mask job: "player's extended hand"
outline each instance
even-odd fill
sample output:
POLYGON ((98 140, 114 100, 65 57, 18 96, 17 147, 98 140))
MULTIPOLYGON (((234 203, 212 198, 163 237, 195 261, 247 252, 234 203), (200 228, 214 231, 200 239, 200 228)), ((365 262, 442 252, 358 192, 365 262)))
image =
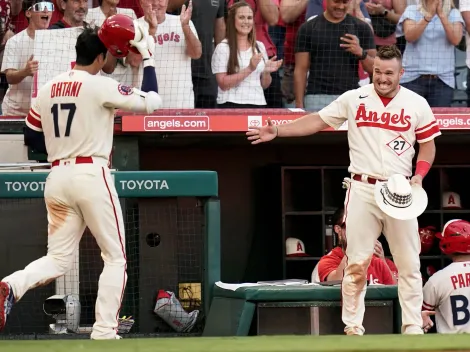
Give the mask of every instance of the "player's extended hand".
POLYGON ((189 25, 189 21, 191 20, 192 15, 192 11, 193 7, 192 0, 190 0, 187 8, 186 5, 183 4, 181 11, 180 17, 180 21, 182 26, 186 26, 189 25))
POLYGON ((410 181, 410 184, 413 185, 415 184, 421 186, 422 188, 422 180, 423 180, 421 175, 416 175, 412 177, 410 181))
POLYGON ((264 70, 265 73, 269 73, 276 72, 281 66, 283 61, 282 59, 278 60, 276 60, 278 56, 274 56, 266 62, 264 70))
POLYGON ((431 320, 430 316, 435 315, 435 311, 422 311, 421 314, 422 316, 423 324, 422 328, 425 333, 427 333, 434 325, 433 321, 431 320))
POLYGON ((26 76, 33 76, 38 70, 39 62, 36 60, 34 60, 34 56, 32 55, 31 55, 26 64, 24 68, 24 72, 26 76))
POLYGON ((355 35, 347 33, 339 39, 345 43, 340 44, 340 47, 344 48, 347 51, 351 53, 356 56, 361 57, 362 55, 363 49, 361 48, 359 39, 355 35))
POLYGON ((251 144, 257 144, 270 141, 277 137, 278 133, 277 127, 273 125, 272 121, 268 118, 266 126, 259 127, 253 126, 249 126, 250 131, 247 132, 248 140, 252 141, 251 144))

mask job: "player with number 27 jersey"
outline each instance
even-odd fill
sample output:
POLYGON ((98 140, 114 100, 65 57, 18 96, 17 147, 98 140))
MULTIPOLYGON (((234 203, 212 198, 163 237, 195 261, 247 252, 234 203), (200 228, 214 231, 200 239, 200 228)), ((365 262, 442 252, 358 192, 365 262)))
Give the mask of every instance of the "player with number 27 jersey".
POLYGON ((120 84, 111 78, 90 74, 84 71, 73 70, 57 76, 42 87, 26 119, 26 125, 37 132, 43 131, 47 148, 49 162, 80 156, 93 156, 108 159, 112 149, 114 125, 115 108, 127 111, 146 111, 145 102, 139 91, 120 84))
POLYGON ((380 179, 386 179, 393 174, 412 175, 412 162, 415 152, 413 146, 415 142, 422 143, 432 140, 441 134, 433 113, 426 100, 407 89, 401 86, 395 97, 388 101, 377 94, 373 85, 368 85, 349 91, 342 95, 331 104, 318 112, 322 119, 333 128, 338 129, 344 122, 348 120, 348 134, 350 150, 350 166, 348 171, 355 174, 365 174, 380 179))

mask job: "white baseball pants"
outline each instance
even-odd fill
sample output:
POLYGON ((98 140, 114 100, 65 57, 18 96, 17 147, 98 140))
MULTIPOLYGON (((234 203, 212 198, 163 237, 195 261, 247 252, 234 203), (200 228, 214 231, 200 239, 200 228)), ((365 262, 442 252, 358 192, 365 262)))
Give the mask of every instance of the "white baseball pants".
POLYGON ((92 164, 74 164, 74 159, 62 161, 60 166, 53 167, 47 178, 44 194, 48 218, 48 246, 47 255, 31 263, 23 270, 18 271, 2 280, 9 283, 12 287, 16 300, 19 301, 28 290, 48 283, 65 274, 71 269, 77 248, 87 225, 101 249, 101 255, 104 262, 104 268, 99 280, 98 294, 95 308, 96 319, 91 336, 92 339, 115 339, 118 325, 118 316, 127 280, 126 265, 125 236, 122 212, 112 176, 107 165, 107 160, 96 158, 92 164))
POLYGON ((346 333, 362 335, 365 330, 362 324, 365 311, 366 277, 369 264, 373 255, 374 245, 382 231, 388 242, 393 258, 398 270, 398 288, 399 300, 402 311, 402 333, 422 333, 422 320, 421 313, 423 298, 419 256, 421 243, 419 236, 417 219, 403 221, 392 218, 385 214, 377 205, 374 198, 374 185, 358 181, 352 180, 346 195, 345 202, 346 230, 347 246, 346 251, 347 261, 342 284, 342 316, 346 333))

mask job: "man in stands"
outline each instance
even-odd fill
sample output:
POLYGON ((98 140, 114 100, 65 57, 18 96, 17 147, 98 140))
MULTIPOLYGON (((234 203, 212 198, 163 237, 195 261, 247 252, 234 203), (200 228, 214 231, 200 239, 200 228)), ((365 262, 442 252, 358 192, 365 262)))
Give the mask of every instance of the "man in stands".
MULTIPOLYGON (((346 228, 344 220, 344 208, 338 208, 332 218, 334 226, 334 230, 338 237, 338 246, 329 253, 321 258, 318 264, 318 278, 320 282, 342 280, 344 270, 346 266, 347 258, 345 255, 345 251, 347 243, 346 238, 346 228)), ((374 251, 374 255, 369 266, 367 274, 367 279, 370 285, 376 284, 389 285, 396 285, 396 279, 392 271, 397 271, 396 267, 392 261, 387 262, 381 243, 377 241, 374 251)))
POLYGON ((364 21, 349 14, 351 0, 325 0, 325 11, 320 15, 310 19, 301 26, 297 35, 295 49, 295 62, 294 81, 295 101, 296 107, 306 109, 310 111, 318 111, 333 101, 340 95, 347 91, 358 87, 359 77, 359 63, 361 63, 365 71, 371 75, 374 59, 376 52, 373 32, 370 26, 364 21))
MULTIPOLYGON (((155 63, 155 67, 160 95, 162 96, 163 104, 162 108, 169 108, 190 109, 194 109, 194 93, 192 80, 191 59, 199 59, 202 54, 202 46, 195 27, 191 19, 192 15, 192 1, 189 1, 188 6, 183 5, 179 16, 167 14, 168 0, 150 0, 149 3, 153 11, 155 11, 158 23, 157 25, 156 38, 157 44, 154 57, 155 63)), ((146 29, 148 29, 148 23, 142 17, 137 20, 146 29)), ((141 0, 141 7, 147 6, 147 0, 141 0)))
POLYGON ((33 52, 35 33, 36 30, 47 29, 49 24, 54 7, 53 3, 39 0, 25 0, 23 3, 23 10, 29 23, 27 28, 9 39, 6 44, 3 59, 1 71, 5 74, 9 87, 5 95, 2 105, 2 111, 3 115, 12 115, 25 116, 28 114, 31 104, 31 91, 33 79, 33 75, 37 72, 39 65, 38 61, 33 56, 33 52))
MULTIPOLYGON (((85 21, 88 11, 88 0, 58 0, 61 4, 64 14, 62 19, 51 25, 49 29, 60 29, 76 27, 82 27, 88 25, 85 21)), ((108 52, 107 54, 105 66, 102 69, 103 72, 110 74, 114 72, 117 63, 117 59, 108 52)))

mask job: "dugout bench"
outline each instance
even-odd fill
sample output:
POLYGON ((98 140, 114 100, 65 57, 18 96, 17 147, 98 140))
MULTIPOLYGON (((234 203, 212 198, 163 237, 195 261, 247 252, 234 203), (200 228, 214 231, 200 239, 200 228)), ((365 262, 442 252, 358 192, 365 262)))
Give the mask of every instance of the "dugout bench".
MULTIPOLYGON (((341 286, 306 285, 272 286, 253 286, 241 287, 234 290, 221 288, 215 284, 213 292, 213 298, 203 334, 203 336, 237 336, 260 335, 320 335, 343 334, 344 325, 341 319, 341 286)), ((364 324, 367 334, 384 334, 401 333, 401 311, 398 299, 397 286, 374 286, 367 287, 366 300, 366 311, 364 319, 364 324)))

